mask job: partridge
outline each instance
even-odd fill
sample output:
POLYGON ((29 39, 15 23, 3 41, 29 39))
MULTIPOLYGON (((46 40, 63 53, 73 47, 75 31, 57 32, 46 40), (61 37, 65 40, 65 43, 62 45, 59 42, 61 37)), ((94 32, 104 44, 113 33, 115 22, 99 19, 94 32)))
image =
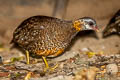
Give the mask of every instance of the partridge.
POLYGON ((29 54, 34 54, 42 57, 45 63, 47 69, 49 66, 47 62, 46 57, 49 56, 54 57, 59 55, 62 54, 67 47, 70 43, 71 41, 79 31, 88 30, 93 30, 97 31, 98 29, 97 25, 95 20, 89 17, 85 17, 77 19, 72 21, 68 21, 60 19, 54 17, 44 16, 33 16, 23 21, 15 30, 13 34, 13 38, 11 42, 17 44, 26 51, 27 63, 28 65, 29 63, 29 54))

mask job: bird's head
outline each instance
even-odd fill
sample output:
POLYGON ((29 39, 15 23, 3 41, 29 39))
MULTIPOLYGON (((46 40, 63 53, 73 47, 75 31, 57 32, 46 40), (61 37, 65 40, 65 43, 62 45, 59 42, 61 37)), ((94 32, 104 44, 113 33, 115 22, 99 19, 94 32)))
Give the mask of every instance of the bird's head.
POLYGON ((73 26, 77 31, 88 30, 93 30, 98 31, 98 28, 95 20, 89 17, 82 17, 84 18, 80 18, 78 19, 73 22, 73 26))

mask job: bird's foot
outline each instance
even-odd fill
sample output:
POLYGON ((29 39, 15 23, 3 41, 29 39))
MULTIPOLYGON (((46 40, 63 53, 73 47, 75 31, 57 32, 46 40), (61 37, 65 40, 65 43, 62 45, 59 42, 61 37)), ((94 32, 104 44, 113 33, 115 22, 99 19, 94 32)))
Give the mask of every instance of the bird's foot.
POLYGON ((58 64, 57 64, 53 67, 46 66, 44 69, 44 73, 45 72, 49 71, 47 72, 53 72, 58 66, 58 64))
POLYGON ((36 59, 34 59, 30 62, 33 64, 39 63, 38 62, 38 60, 36 59))
POLYGON ((48 72, 46 71, 50 72, 54 71, 58 66, 58 64, 57 64, 53 67, 51 67, 49 66, 47 61, 45 57, 43 55, 42 57, 46 67, 44 68, 44 72, 48 72))
POLYGON ((31 76, 33 73, 32 72, 28 72, 24 79, 25 80, 30 80, 31 76))

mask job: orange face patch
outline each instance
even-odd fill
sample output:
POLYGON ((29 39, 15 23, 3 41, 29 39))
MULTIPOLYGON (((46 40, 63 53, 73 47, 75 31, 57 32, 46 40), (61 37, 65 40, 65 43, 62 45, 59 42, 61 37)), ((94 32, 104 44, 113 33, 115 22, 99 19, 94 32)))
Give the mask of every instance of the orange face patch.
POLYGON ((81 29, 81 25, 80 21, 74 21, 73 27, 78 31, 82 30, 81 29))

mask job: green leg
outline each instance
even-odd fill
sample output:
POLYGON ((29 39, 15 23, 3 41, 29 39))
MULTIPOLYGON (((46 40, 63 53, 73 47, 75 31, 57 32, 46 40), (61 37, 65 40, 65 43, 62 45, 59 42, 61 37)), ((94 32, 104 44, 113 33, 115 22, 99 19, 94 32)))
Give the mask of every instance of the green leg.
POLYGON ((27 62, 25 63, 30 64, 29 52, 27 50, 26 52, 26 58, 27 62))
POLYGON ((43 55, 42 58, 45 64, 46 68, 50 68, 49 67, 48 63, 45 57, 43 55))
POLYGON ((43 55, 42 58, 44 62, 46 67, 45 66, 44 72, 46 72, 49 68, 50 70, 51 71, 52 71, 58 67, 58 64, 53 67, 54 68, 49 67, 48 63, 45 57, 43 55))

